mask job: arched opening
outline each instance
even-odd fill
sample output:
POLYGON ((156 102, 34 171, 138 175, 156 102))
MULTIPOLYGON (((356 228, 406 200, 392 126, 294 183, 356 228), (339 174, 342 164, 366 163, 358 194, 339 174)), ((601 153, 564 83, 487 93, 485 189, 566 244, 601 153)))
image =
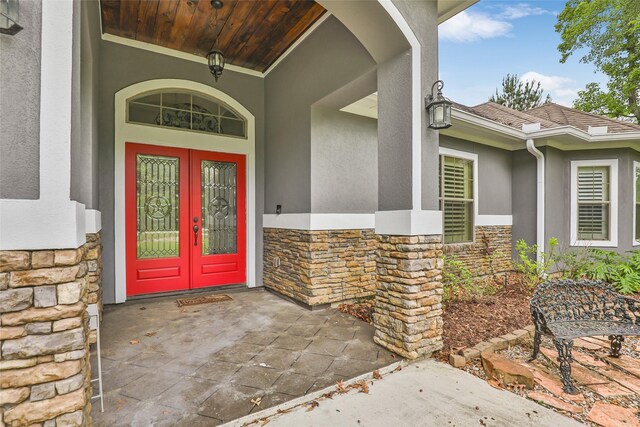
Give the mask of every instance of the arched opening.
POLYGON ((115 302, 124 302, 129 295, 189 289, 218 284, 243 283, 250 287, 255 285, 255 118, 243 105, 222 91, 194 81, 171 79, 157 79, 134 84, 115 93, 115 186, 114 209, 115 247, 115 302), (218 260, 213 263, 206 261, 206 257, 218 260), (194 225, 198 226, 197 237, 193 229, 194 225))

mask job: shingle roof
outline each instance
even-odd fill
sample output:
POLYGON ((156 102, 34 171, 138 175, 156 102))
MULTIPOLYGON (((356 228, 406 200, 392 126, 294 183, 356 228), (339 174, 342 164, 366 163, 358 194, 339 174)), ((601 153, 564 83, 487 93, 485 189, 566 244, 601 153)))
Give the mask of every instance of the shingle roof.
POLYGON ((584 131, 588 131, 588 127, 604 126, 608 126, 608 133, 615 133, 636 132, 640 132, 640 125, 621 121, 585 112, 553 103, 549 103, 526 111, 527 114, 539 117, 563 125, 571 125, 584 131))
POLYGON ((476 113, 476 114, 505 125, 521 130, 523 124, 540 123, 542 128, 551 128, 559 126, 555 123, 548 120, 542 120, 538 117, 530 115, 525 112, 523 112, 509 108, 493 102, 487 102, 470 108, 476 113))
POLYGON ((456 103, 454 103, 454 107, 499 123, 521 130, 523 124, 540 123, 542 129, 556 128, 562 126, 573 126, 586 132, 590 126, 594 127, 607 126, 609 134, 631 132, 640 132, 640 125, 624 122, 562 106, 554 103, 549 103, 539 107, 522 112, 501 105, 493 102, 487 102, 471 107, 456 103))

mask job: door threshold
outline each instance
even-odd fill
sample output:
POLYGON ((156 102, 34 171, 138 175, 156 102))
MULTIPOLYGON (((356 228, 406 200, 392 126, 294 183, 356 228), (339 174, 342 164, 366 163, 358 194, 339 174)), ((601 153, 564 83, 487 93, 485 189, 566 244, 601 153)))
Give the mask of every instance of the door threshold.
POLYGON ((127 297, 126 302, 133 301, 151 300, 153 299, 173 297, 183 295, 196 296, 203 293, 211 294, 230 293, 250 292, 259 291, 264 291, 264 287, 260 286, 256 287, 248 287, 244 284, 233 284, 229 285, 220 285, 195 289, 183 290, 158 293, 146 294, 131 296, 127 297))

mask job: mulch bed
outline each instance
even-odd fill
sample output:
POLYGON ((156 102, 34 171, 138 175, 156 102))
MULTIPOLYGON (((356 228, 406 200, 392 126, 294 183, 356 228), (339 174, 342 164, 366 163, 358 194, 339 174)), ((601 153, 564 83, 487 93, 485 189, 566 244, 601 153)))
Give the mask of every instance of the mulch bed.
POLYGON ((449 301, 445 303, 443 316, 444 326, 443 338, 444 346, 441 353, 447 359, 451 351, 467 347, 471 347, 479 343, 511 332, 531 324, 531 318, 529 306, 529 292, 518 285, 509 285, 513 287, 504 290, 500 290, 497 294, 467 301, 461 300, 449 301))
MULTIPOLYGON (((530 292, 517 283, 508 285, 508 289, 502 289, 494 295, 468 300, 453 300, 445 303, 443 316, 444 326, 443 340, 445 345, 440 354, 443 359, 448 360, 448 356, 452 350, 473 346, 479 343, 501 335, 507 334, 531 324, 529 305, 530 292)), ((373 300, 366 300, 349 303, 340 304, 337 310, 351 315, 372 325, 373 300)))

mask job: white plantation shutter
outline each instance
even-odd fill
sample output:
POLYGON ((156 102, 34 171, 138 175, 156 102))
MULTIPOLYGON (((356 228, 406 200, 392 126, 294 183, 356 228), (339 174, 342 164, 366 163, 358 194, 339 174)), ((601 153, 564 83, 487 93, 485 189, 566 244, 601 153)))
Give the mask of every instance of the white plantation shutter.
POLYGON ((577 186, 578 204, 577 217, 578 229, 578 239, 583 240, 609 240, 609 210, 610 206, 609 189, 609 167, 605 166, 599 166, 597 167, 579 167, 577 171, 577 186))
POLYGON ((473 189, 473 161, 447 156, 440 156, 440 198, 444 224, 444 243, 453 243, 469 242, 473 240, 473 204, 474 200, 473 189))
POLYGON ((635 240, 640 242, 640 167, 636 167, 635 172, 635 232, 635 240))

